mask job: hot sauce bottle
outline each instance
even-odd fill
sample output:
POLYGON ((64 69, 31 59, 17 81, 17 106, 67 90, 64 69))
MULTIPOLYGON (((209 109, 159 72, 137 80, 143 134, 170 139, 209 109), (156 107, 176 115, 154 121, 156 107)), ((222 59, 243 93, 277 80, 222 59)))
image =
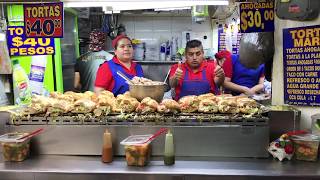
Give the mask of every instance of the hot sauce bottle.
POLYGON ((102 162, 107 163, 108 163, 112 162, 113 158, 113 154, 112 143, 111 133, 106 129, 106 130, 103 135, 103 140, 102 157, 102 162))
POLYGON ((170 130, 169 130, 167 134, 166 133, 165 142, 164 159, 164 164, 167 165, 173 165, 175 163, 174 146, 173 136, 170 130))

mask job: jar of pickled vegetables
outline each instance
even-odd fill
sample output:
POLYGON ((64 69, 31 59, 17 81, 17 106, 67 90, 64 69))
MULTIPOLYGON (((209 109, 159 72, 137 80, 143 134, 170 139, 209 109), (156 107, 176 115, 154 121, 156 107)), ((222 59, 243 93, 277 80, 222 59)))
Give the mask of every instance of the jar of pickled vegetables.
POLYGON ((124 145, 125 157, 126 157, 127 165, 130 166, 146 166, 150 160, 151 152, 151 145, 149 142, 145 143, 152 135, 132 135, 134 136, 130 136, 121 142, 122 145, 124 145))
POLYGON ((27 135, 27 133, 7 133, 9 134, 2 135, 0 138, 0 140, 2 148, 3 156, 5 161, 17 161, 17 162, 25 160, 29 155, 30 151, 30 139, 22 140, 18 140, 20 136, 21 137, 27 135))

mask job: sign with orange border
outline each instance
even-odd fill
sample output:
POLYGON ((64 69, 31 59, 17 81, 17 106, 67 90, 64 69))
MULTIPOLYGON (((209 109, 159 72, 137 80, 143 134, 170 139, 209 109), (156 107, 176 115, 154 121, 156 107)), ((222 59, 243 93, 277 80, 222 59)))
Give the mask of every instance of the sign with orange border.
POLYGON ((62 38, 63 36, 63 4, 62 2, 58 2, 56 3, 52 3, 30 4, 24 4, 24 17, 25 31, 26 37, 45 37, 62 38))

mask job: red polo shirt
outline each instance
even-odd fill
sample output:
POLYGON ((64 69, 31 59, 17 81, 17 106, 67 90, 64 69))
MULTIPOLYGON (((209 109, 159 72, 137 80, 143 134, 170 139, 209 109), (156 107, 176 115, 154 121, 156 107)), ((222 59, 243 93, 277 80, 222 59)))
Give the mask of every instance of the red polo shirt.
MULTIPOLYGON (((213 94, 215 92, 214 73, 215 66, 214 61, 203 61, 198 70, 195 73, 186 63, 182 63, 181 66, 182 71, 183 69, 183 74, 181 79, 179 80, 178 84, 175 89, 176 96, 179 96, 181 91, 182 86, 182 82, 183 82, 186 70, 187 68, 188 70, 188 76, 190 80, 197 79, 202 79, 202 72, 205 68, 206 72, 206 77, 209 81, 210 86, 210 90, 213 94)), ((178 64, 176 64, 172 66, 170 72, 170 77, 174 77, 173 76, 175 72, 178 67, 178 64)))
MULTIPOLYGON (((96 75, 95 86, 98 87, 104 88, 105 90, 112 91, 114 87, 115 83, 115 81, 112 75, 112 73, 107 62, 104 62, 99 68, 96 75)), ((137 75, 136 70, 136 63, 132 61, 130 69, 129 69, 120 62, 116 56, 114 56, 112 60, 115 63, 121 65, 121 66, 125 71, 127 73, 131 75, 135 76, 137 75)))

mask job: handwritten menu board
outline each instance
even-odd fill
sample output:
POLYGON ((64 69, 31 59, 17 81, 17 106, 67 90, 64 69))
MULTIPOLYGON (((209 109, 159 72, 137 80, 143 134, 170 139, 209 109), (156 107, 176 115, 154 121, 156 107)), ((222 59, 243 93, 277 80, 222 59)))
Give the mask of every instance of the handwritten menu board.
POLYGON ((226 34, 223 27, 221 26, 219 26, 218 31, 218 51, 225 50, 226 48, 226 34))
POLYGON ((320 106, 320 35, 320 24, 315 26, 311 26, 283 29, 283 49, 284 71, 284 100, 286 104, 298 105, 305 106, 320 106))
POLYGON ((218 51, 224 50, 226 49, 230 51, 231 51, 232 54, 238 54, 239 50, 240 41, 241 37, 241 33, 239 31, 239 24, 235 25, 230 25, 227 27, 219 26, 218 29, 218 51))

